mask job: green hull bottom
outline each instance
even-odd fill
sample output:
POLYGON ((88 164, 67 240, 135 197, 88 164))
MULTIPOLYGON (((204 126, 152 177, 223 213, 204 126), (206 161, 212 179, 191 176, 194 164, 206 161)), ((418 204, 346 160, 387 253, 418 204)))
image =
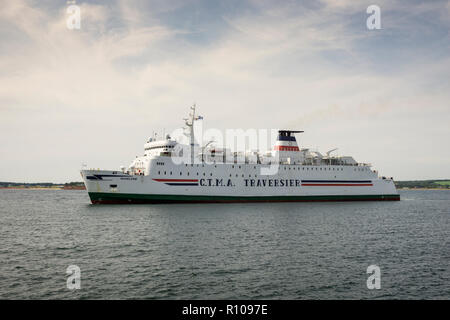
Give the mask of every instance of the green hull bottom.
POLYGON ((110 193, 105 193, 89 192, 90 199, 93 204, 145 204, 168 203, 227 203, 258 202, 307 202, 340 201, 396 201, 400 200, 400 195, 396 194, 374 195, 327 195, 305 196, 215 196, 193 195, 184 195, 140 194, 110 193))

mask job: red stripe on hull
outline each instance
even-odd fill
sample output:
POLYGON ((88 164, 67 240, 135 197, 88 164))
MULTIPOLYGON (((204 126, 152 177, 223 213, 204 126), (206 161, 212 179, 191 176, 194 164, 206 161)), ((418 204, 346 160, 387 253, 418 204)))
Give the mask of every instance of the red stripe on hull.
POLYGON ((196 179, 153 179, 154 181, 161 182, 198 182, 198 180, 196 179))
POLYGON ((373 184, 302 184, 302 186, 373 186, 373 184))

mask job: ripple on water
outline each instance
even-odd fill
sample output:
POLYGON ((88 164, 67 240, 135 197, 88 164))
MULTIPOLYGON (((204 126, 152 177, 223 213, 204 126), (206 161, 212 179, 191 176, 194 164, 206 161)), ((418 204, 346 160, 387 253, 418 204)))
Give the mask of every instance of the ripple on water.
POLYGON ((9 299, 275 299, 389 299, 393 298, 420 299, 450 299, 450 254, 447 249, 450 236, 450 191, 402 191, 402 202, 308 203, 179 205, 91 206, 85 191, 58 191, 0 190, 0 261, 0 298, 9 299), (82 289, 73 292, 66 288, 66 268, 73 264, 81 268, 82 289), (371 263, 381 267, 382 290, 368 290, 366 269, 371 263))

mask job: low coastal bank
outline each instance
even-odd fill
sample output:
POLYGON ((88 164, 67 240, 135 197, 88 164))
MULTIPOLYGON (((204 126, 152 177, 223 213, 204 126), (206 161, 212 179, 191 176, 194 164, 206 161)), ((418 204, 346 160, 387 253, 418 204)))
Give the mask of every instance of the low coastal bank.
POLYGON ((7 189, 30 190, 85 190, 84 182, 72 182, 63 184, 43 183, 22 183, 4 182, 0 182, 0 189, 7 189))

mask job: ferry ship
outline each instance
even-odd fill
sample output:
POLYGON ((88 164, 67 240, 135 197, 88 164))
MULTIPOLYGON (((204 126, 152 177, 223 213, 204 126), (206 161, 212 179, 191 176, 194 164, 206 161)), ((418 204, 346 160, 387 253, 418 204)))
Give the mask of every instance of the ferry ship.
POLYGON ((149 138, 144 146, 144 155, 135 158, 128 168, 122 167, 118 170, 81 169, 81 174, 92 204, 187 203, 271 202, 334 201, 370 201, 374 200, 389 201, 401 200, 392 178, 380 177, 370 164, 359 163, 350 156, 332 156, 333 148, 324 155, 317 151, 299 147, 295 135, 304 131, 280 130, 273 149, 263 154, 257 151, 233 152, 228 149, 215 146, 211 143, 199 146, 194 137, 194 126, 203 117, 195 115, 195 106, 192 106, 189 117, 185 121, 189 143, 183 143, 168 135, 162 139, 149 138))

